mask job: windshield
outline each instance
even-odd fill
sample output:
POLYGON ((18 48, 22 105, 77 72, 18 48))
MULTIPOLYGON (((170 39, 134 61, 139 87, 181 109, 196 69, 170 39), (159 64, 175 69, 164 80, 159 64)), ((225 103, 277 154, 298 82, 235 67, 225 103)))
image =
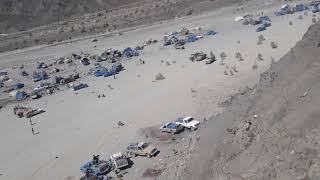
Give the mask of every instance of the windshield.
POLYGON ((188 123, 194 120, 192 119, 194 118, 190 118, 186 120, 188 123))
POLYGON ((147 148, 149 146, 147 145, 149 144, 145 143, 140 147, 143 149, 147 148))

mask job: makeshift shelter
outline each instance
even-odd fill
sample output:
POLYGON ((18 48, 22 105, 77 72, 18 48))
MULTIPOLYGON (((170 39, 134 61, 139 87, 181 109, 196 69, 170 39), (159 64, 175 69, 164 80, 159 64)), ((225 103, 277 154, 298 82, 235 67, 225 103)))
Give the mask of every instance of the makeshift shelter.
POLYGON ((128 58, 135 56, 139 56, 139 53, 135 50, 133 48, 127 47, 129 48, 125 48, 123 51, 123 54, 128 58))
POLYGON ((12 90, 14 91, 9 92, 9 97, 16 97, 16 94, 19 92, 16 90, 12 90))
POLYGON ((18 83, 13 86, 13 88, 16 90, 21 89, 25 86, 24 85, 23 83, 18 83))
POLYGON ((194 42, 198 40, 197 36, 194 34, 190 34, 187 36, 185 41, 189 43, 194 42))
POLYGON ((29 74, 25 71, 21 71, 20 74, 22 76, 28 76, 29 74))
POLYGON ((308 9, 308 7, 307 7, 303 4, 299 4, 295 6, 294 9, 295 12, 299 12, 304 11, 308 9))
POLYGON ((18 91, 15 96, 17 101, 20 101, 26 99, 28 96, 26 92, 22 91, 18 91))

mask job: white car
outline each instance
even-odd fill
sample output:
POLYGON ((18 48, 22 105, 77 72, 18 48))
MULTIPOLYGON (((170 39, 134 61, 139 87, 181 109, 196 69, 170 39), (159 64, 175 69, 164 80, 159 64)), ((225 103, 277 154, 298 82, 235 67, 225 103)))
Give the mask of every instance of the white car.
POLYGON ((176 124, 179 124, 184 127, 192 130, 196 130, 198 127, 200 123, 200 122, 194 119, 193 117, 189 116, 184 118, 179 118, 176 120, 176 124))

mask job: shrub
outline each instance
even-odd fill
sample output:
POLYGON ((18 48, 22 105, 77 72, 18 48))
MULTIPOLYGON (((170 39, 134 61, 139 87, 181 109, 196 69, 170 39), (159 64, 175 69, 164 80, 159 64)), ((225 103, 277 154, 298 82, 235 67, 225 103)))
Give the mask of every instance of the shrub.
POLYGON ((277 48, 278 46, 273 40, 270 44, 270 45, 272 48, 273 49, 277 48))

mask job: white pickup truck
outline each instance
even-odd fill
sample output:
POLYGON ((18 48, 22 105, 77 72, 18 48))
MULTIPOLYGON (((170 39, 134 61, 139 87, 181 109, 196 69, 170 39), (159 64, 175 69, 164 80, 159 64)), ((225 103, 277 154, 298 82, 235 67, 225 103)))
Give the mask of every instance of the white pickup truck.
POLYGON ((182 118, 181 117, 176 120, 176 124, 179 124, 186 128, 193 130, 196 130, 198 127, 200 123, 200 122, 194 119, 193 117, 189 116, 188 117, 182 118))

